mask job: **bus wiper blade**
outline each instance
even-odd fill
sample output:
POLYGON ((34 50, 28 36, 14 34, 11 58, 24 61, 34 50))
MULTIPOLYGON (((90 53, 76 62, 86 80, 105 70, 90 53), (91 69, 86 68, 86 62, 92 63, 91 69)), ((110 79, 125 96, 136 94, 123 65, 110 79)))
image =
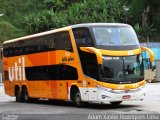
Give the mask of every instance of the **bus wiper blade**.
POLYGON ((120 82, 120 84, 124 84, 131 83, 131 81, 126 81, 128 82, 120 82))

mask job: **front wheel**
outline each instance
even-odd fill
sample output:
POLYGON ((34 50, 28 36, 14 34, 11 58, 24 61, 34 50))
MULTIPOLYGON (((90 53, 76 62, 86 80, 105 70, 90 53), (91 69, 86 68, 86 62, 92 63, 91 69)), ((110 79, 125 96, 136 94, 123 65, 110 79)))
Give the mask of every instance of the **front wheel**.
POLYGON ((79 91, 77 90, 74 95, 73 102, 76 107, 83 107, 84 106, 84 102, 82 102, 81 96, 79 91))
POLYGON ((119 105, 123 102, 121 101, 118 101, 114 102, 109 102, 113 105, 119 105))

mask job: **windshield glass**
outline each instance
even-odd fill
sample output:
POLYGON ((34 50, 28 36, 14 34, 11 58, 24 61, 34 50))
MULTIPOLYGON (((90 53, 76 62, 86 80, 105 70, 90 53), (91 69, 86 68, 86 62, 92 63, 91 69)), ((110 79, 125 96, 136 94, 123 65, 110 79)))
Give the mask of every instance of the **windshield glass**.
POLYGON ((101 79, 107 82, 116 83, 132 83, 137 82, 143 80, 144 72, 143 66, 142 57, 141 55, 134 55, 136 56, 122 57, 117 57, 103 56, 103 63, 100 71, 100 75, 101 79))
POLYGON ((139 43, 136 35, 132 27, 128 26, 113 26, 111 27, 94 27, 92 28, 93 30, 94 35, 95 39, 97 45, 113 45, 111 46, 115 45, 117 46, 118 45, 139 45, 139 43))

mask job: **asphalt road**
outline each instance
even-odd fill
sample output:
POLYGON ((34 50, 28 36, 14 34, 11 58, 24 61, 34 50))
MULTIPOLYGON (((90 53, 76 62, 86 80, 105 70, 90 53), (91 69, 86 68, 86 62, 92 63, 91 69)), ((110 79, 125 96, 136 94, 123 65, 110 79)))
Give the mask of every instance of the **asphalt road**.
MULTIPOLYGON (((50 120, 55 119, 55 120, 59 119, 63 120, 63 119, 67 120, 71 120, 92 119, 109 119, 103 115, 124 114, 160 114, 160 83, 149 83, 151 84, 147 84, 147 92, 146 99, 142 101, 131 101, 123 102, 121 105, 117 106, 113 106, 109 103, 104 105, 100 104, 90 104, 88 105, 84 108, 77 108, 70 102, 60 102, 62 101, 57 102, 57 101, 53 102, 45 100, 40 100, 33 103, 19 103, 15 102, 15 98, 14 97, 10 97, 4 94, 3 85, 0 85, 0 119, 6 120, 3 118, 8 118, 17 120, 50 120), (97 115, 99 116, 94 116, 97 115), (105 118, 102 117, 104 116, 105 118)), ((156 119, 160 119, 160 116, 155 118, 156 119)))

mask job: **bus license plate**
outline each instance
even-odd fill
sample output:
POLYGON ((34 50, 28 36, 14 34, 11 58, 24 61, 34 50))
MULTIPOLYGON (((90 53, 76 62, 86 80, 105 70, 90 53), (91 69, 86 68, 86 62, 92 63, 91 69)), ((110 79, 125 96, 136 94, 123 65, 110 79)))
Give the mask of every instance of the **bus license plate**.
POLYGON ((125 95, 121 98, 124 99, 130 99, 131 97, 131 95, 125 95))

